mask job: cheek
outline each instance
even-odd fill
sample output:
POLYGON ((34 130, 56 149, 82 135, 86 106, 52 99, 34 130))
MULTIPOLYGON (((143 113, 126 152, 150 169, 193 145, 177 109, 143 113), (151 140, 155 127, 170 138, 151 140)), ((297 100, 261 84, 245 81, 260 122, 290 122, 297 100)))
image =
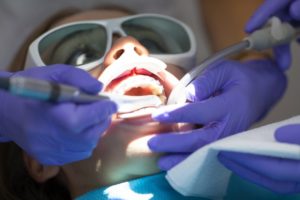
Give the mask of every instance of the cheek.
POLYGON ((109 129, 101 139, 100 142, 100 147, 105 154, 104 156, 110 155, 110 158, 114 157, 118 157, 119 161, 137 156, 137 157, 150 155, 152 153, 148 147, 147 143, 150 138, 157 134, 172 132, 183 131, 187 131, 192 129, 194 125, 183 123, 174 124, 168 123, 160 123, 152 121, 153 122, 146 122, 146 118, 142 119, 136 118, 133 120, 123 120, 119 119, 113 122, 109 129))
POLYGON ((96 154, 99 153, 103 159, 111 163, 112 161, 116 165, 125 165, 130 162, 134 159, 140 158, 146 156, 146 157, 153 156, 151 151, 149 149, 147 143, 149 136, 162 132, 168 132, 173 131, 177 129, 177 124, 176 126, 169 124, 160 124, 157 122, 145 122, 144 119, 136 119, 134 120, 130 120, 130 122, 127 120, 115 120, 107 131, 100 140, 98 145, 96 154))
POLYGON ((182 69, 181 70, 178 66, 172 65, 168 65, 166 69, 166 71, 169 73, 159 72, 159 76, 161 77, 162 83, 164 85, 166 97, 168 97, 173 88, 177 85, 181 77, 183 77, 184 73, 182 69))
POLYGON ((178 66, 170 64, 168 64, 167 69, 167 71, 174 75, 177 79, 181 79, 185 74, 185 71, 178 66))

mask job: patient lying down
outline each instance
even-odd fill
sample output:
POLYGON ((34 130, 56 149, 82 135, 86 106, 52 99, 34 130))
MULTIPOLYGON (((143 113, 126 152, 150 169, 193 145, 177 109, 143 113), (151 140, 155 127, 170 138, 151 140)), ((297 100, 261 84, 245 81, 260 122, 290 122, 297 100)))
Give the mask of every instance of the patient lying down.
MULTIPOLYGON (((161 132, 168 132, 176 130, 181 130, 190 128, 189 126, 177 124, 161 124, 152 120, 150 116, 154 108, 147 108, 131 113, 119 113, 113 116, 112 124, 99 141, 97 146, 94 150, 92 156, 87 159, 61 166, 49 166, 43 165, 12 143, 8 143, 2 146, 1 163, 5 163, 0 172, 1 182, 1 199, 68 199, 75 198, 93 189, 118 183, 153 174, 159 172, 156 164, 159 154, 152 153, 148 148, 147 142, 150 137, 161 132)), ((176 66, 170 65, 156 74, 151 70, 151 66, 143 66, 139 67, 133 66, 125 72, 122 71, 118 62, 126 57, 127 53, 132 55, 135 54, 136 58, 142 55, 148 55, 148 50, 134 38, 130 37, 117 38, 106 55, 103 64, 89 72, 95 77, 105 84, 105 91, 115 93, 131 95, 137 95, 154 94, 159 96, 164 103, 172 88, 183 74, 182 70, 176 66), (123 55, 116 55, 118 50, 124 48, 123 55)), ((92 10, 77 13, 59 20, 52 24, 53 27, 63 24, 81 20, 98 19, 118 17, 128 15, 124 11, 114 10, 92 10)))

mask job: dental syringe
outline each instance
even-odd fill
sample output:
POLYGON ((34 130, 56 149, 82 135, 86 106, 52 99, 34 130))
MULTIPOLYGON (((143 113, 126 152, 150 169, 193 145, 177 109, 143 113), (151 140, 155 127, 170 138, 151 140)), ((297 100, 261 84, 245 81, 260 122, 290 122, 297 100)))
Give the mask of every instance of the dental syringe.
POLYGON ((118 107, 118 112, 130 112, 142 108, 146 106, 158 106, 162 104, 162 102, 159 97, 155 95, 135 96, 130 96, 107 93, 102 93, 102 92, 97 95, 92 95, 82 92, 78 88, 63 84, 53 83, 53 82, 35 79, 23 77, 12 77, 8 78, 4 77, 0 77, 0 89, 3 89, 15 95, 29 98, 43 101, 56 102, 65 102, 84 103, 88 103, 106 99, 112 101, 116 103, 118 107))
POLYGON ((274 17, 270 20, 270 24, 252 33, 239 43, 235 44, 224 49, 207 58, 199 65, 184 75, 177 85, 173 89, 170 94, 167 103, 168 104, 184 103, 185 99, 186 98, 181 95, 184 94, 185 88, 187 86, 199 75, 200 75, 205 68, 210 65, 224 58, 245 50, 256 50, 258 51, 268 49, 281 44, 287 44, 299 36, 300 30, 295 28, 289 23, 282 23, 279 18, 274 17))

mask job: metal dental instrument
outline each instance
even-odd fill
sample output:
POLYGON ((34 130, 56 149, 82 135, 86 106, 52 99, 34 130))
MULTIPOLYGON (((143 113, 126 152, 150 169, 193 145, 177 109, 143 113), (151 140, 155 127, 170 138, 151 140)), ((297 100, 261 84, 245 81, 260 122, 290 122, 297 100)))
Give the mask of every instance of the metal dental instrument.
POLYGON ((277 45, 285 44, 289 43, 300 35, 300 29, 297 29, 288 23, 283 23, 276 17, 271 19, 271 25, 262 28, 254 32, 248 36, 242 41, 238 43, 228 47, 218 52, 204 60, 201 64, 194 68, 183 76, 183 77, 179 82, 176 87, 174 87, 170 94, 168 99, 167 104, 171 104, 182 103, 186 100, 183 94, 184 94, 185 87, 189 85, 206 67, 224 58, 246 49, 251 50, 258 50, 258 51, 271 48, 277 45))
POLYGON ((146 106, 158 106, 162 104, 160 98, 154 95, 136 96, 132 96, 120 95, 108 93, 100 93, 97 95, 92 95, 82 92, 78 88, 62 84, 59 84, 47 81, 21 77, 14 77, 6 78, 0 77, 0 88, 10 92, 10 93, 18 96, 27 97, 33 99, 52 102, 67 102, 84 103, 88 103, 96 101, 108 99, 116 103, 118 107, 118 112, 130 112, 142 108, 146 106))

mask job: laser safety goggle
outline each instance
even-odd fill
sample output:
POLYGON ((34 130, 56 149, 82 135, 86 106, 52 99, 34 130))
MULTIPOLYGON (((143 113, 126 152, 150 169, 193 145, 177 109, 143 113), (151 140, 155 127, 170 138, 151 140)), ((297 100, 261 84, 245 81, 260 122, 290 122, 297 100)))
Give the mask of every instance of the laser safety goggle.
POLYGON ((52 29, 43 34, 39 37, 30 45, 25 66, 25 68, 33 66, 42 66, 54 64, 69 64, 88 71, 100 65, 103 61, 106 52, 111 48, 113 40, 113 34, 124 36, 132 36, 142 44, 149 52, 150 56, 157 58, 167 63, 174 64, 188 70, 193 67, 195 63, 196 45, 194 36, 190 28, 182 22, 171 17, 155 14, 140 14, 129 16, 104 20, 95 20, 81 21, 65 24, 52 29))

